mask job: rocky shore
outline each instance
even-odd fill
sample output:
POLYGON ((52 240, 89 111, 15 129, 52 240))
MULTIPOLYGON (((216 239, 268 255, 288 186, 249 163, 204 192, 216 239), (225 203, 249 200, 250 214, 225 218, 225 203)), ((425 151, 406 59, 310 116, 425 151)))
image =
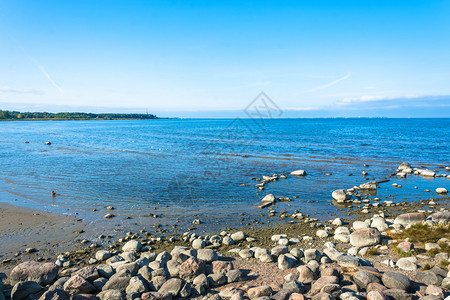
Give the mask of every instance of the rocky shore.
MULTIPOLYGON (((190 230, 182 234, 169 234, 163 230, 131 232, 106 246, 85 240, 80 248, 73 251, 61 253, 56 257, 44 257, 31 248, 20 256, 20 262, 13 259, 3 261, 5 273, 0 273, 0 299, 99 299, 103 300, 124 299, 292 299, 335 299, 348 300, 367 299, 371 300, 394 299, 443 299, 449 296, 450 282, 449 262, 450 244, 448 197, 412 202, 393 203, 385 200, 378 205, 369 205, 361 195, 361 190, 376 188, 376 182, 368 182, 361 186, 333 192, 333 198, 344 203, 358 201, 364 205, 349 212, 347 218, 333 218, 323 222, 299 213, 277 212, 270 206, 267 218, 278 217, 290 221, 270 227, 230 229, 210 235, 200 235, 190 230)), ((397 173, 424 173, 401 164, 397 173)), ((263 203, 272 205, 281 200, 269 195, 263 203)), ((291 176, 306 176, 306 172, 298 170, 291 176)), ((193 225, 200 225, 202 220, 194 220, 193 225)))

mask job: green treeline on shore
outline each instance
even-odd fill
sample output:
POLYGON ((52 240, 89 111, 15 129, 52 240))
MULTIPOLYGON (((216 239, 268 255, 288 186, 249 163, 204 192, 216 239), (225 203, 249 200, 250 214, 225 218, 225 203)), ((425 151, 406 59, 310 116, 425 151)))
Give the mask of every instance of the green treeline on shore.
POLYGON ((14 111, 0 110, 0 120, 109 120, 132 119, 140 119, 144 120, 149 119, 157 119, 158 117, 152 114, 141 114, 131 113, 127 114, 119 113, 101 113, 97 114, 93 113, 73 112, 61 112, 57 113, 39 112, 22 112, 14 111))

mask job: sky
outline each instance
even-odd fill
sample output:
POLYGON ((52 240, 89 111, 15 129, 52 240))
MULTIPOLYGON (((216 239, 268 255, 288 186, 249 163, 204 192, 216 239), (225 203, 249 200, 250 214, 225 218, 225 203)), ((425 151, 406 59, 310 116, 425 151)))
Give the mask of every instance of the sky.
POLYGON ((163 116, 198 117, 230 117, 243 110, 263 91, 283 112, 282 117, 343 117, 356 116, 379 117, 450 117, 450 0, 407 1, 361 0, 355 1, 323 0, 301 1, 108 1, 44 1, 0 1, 0 108, 27 111, 143 112, 147 111, 163 116))

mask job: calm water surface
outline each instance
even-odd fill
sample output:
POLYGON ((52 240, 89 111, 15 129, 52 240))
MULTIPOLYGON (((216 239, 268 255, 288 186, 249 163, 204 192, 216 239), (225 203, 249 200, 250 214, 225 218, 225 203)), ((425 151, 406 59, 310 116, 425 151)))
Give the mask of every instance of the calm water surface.
MULTIPOLYGON (((278 196, 299 197, 291 202, 277 204, 276 210, 300 211, 322 218, 328 213, 336 213, 336 208, 330 204, 331 191, 338 188, 349 188, 370 179, 377 179, 389 175, 401 162, 406 161, 415 166, 423 166, 445 173, 444 167, 450 164, 448 151, 450 144, 450 119, 288 119, 266 120, 263 125, 249 120, 220 120, 194 119, 190 120, 97 121, 44 121, 0 122, 0 201, 67 213, 97 210, 101 217, 106 211, 105 207, 112 204, 116 209, 114 213, 122 217, 131 216, 140 220, 152 213, 189 220, 197 216, 210 223, 234 226, 241 221, 238 213, 244 212, 255 217, 262 212, 254 207, 265 194, 272 193, 278 196), (258 193, 252 178, 303 169, 309 174, 303 178, 290 177, 267 185, 266 190, 258 193), (370 173, 366 180, 360 173, 364 170, 370 173), (51 197, 51 190, 57 191, 57 197, 51 197), (53 143, 49 146, 44 144, 48 139, 53 143)), ((381 185, 377 197, 383 198, 393 195, 396 201, 426 199, 432 196, 423 189, 433 190, 440 186, 450 189, 450 180, 444 178, 428 179, 412 176, 405 179, 396 179, 381 185), (403 189, 390 188, 393 181, 403 185, 403 189)))

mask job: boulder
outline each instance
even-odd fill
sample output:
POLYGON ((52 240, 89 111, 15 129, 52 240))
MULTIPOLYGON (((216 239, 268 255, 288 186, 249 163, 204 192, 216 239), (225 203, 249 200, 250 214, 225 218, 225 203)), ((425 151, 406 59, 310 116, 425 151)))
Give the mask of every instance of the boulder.
POLYGON ((272 205, 276 203, 276 199, 274 195, 273 194, 269 194, 262 198, 261 203, 267 203, 272 204, 272 205))
POLYGON ((98 261, 102 261, 107 259, 111 257, 111 252, 106 250, 100 250, 96 252, 95 257, 98 261))
POLYGON ((343 202, 351 199, 351 194, 347 192, 349 191, 343 189, 339 189, 332 192, 332 198, 339 202, 343 202))
POLYGON ((321 291, 322 288, 327 285, 332 284, 339 284, 339 278, 335 276, 323 276, 321 277, 313 283, 312 282, 310 293, 311 294, 313 295, 321 291))
POLYGON ((381 235, 380 233, 377 229, 373 228, 363 228, 357 230, 350 235, 350 242, 352 246, 360 247, 373 246, 379 244, 381 241, 381 235))
POLYGON ((307 173, 303 170, 297 170, 290 173, 290 174, 294 176, 305 176, 306 174, 307 173))
POLYGON ((404 290, 404 291, 408 290, 411 284, 410 281, 407 276, 404 275, 399 273, 393 272, 385 272, 382 276, 382 282, 387 288, 392 289, 397 289, 404 290))
POLYGON ((370 182, 366 182, 360 185, 359 188, 363 190, 376 190, 378 185, 376 181, 368 181, 370 182))
POLYGON ((296 263, 296 258, 289 254, 283 254, 278 257, 278 268, 282 270, 288 269, 294 267, 296 263))
POLYGON ((82 276, 78 275, 73 275, 64 285, 64 290, 72 294, 90 294, 96 292, 96 288, 84 278, 82 276))
POLYGON ((139 252, 142 247, 142 245, 140 241, 136 240, 130 240, 122 247, 122 251, 125 252, 131 251, 135 252, 139 252))
POLYGON ((197 252, 197 258, 209 263, 218 259, 218 255, 217 252, 211 249, 199 249, 197 252))
POLYGON ((443 187, 439 188, 436 188, 436 194, 447 194, 447 192, 448 192, 446 188, 442 188, 443 187))
POLYGON ((160 287, 159 292, 162 293, 166 293, 170 294, 174 297, 178 295, 178 294, 184 286, 185 285, 185 281, 181 279, 177 278, 172 278, 168 280, 160 287))
POLYGON ((12 285, 14 285, 20 281, 32 281, 36 282, 41 285, 46 285, 53 282, 56 278, 59 268, 56 264, 52 263, 40 263, 33 261, 27 261, 29 262, 24 262, 14 267, 10 274, 10 280, 12 285))
MULTIPOLYGON (((15 284, 11 292, 11 299, 14 300, 22 300, 28 298, 29 295, 35 294, 42 290, 42 286, 37 283, 38 282, 32 281, 22 281, 15 284)), ((1 294, 3 292, 1 291, 0 291, 1 294)))
POLYGON ((194 279, 197 276, 205 272, 205 268, 206 266, 205 262, 194 257, 190 257, 190 258, 181 264, 179 268, 179 277, 186 280, 186 281, 190 281, 194 279))
POLYGON ((438 286, 441 285, 443 278, 434 272, 430 270, 426 270, 426 271, 418 271, 415 277, 418 282, 428 285, 434 285, 438 286))
POLYGON ((359 287, 363 289, 367 289, 367 286, 371 283, 380 283, 378 277, 371 273, 364 271, 357 271, 353 276, 353 280, 359 287))
POLYGON ((423 213, 418 212, 416 213, 407 213, 399 215, 394 221, 394 224, 399 224, 404 226, 411 225, 417 223, 424 222, 422 221, 426 220, 426 215, 423 213))
POLYGON ((70 294, 67 292, 61 289, 50 289, 43 294, 42 294, 39 300, 70 300, 70 294))
POLYGON ((302 265, 297 268, 298 272, 298 281, 304 284, 309 284, 314 281, 315 277, 315 275, 313 271, 307 266, 306 265, 302 265))
POLYGON ((245 240, 246 236, 246 235, 243 231, 240 231, 236 232, 232 234, 231 233, 231 237, 235 242, 239 242, 240 241, 245 240))
POLYGON ((268 297, 272 295, 272 288, 269 286, 257 286, 259 287, 254 287, 249 289, 247 292, 250 299, 256 299, 262 297, 268 297))

